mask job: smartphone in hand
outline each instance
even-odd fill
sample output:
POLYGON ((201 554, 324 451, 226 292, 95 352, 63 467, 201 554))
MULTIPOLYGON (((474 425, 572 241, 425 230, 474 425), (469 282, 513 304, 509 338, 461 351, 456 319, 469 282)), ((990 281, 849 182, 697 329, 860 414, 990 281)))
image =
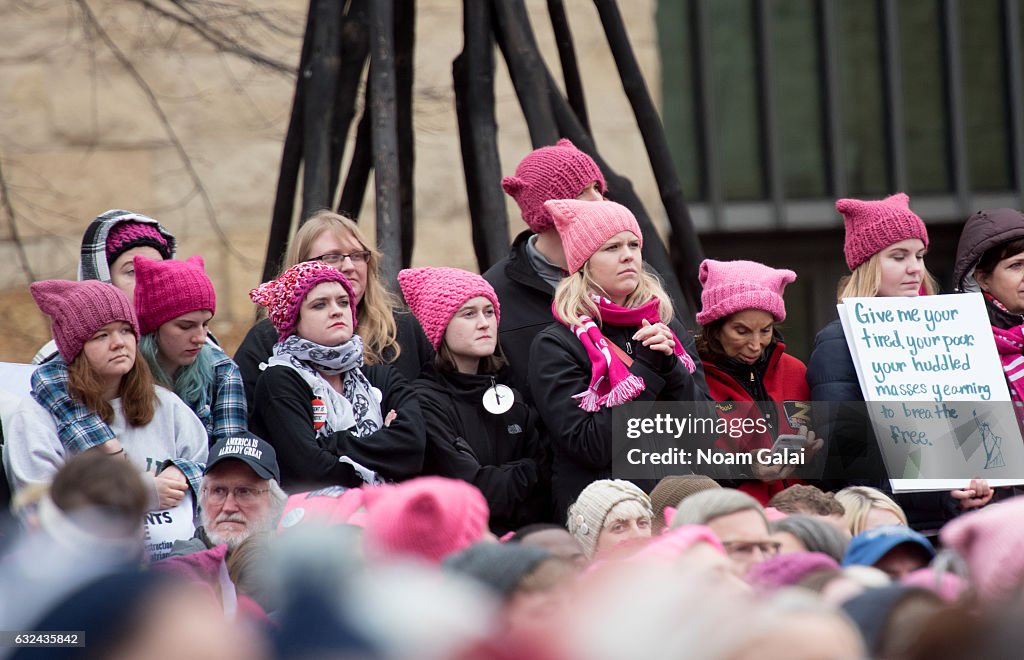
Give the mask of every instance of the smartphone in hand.
POLYGON ((783 434, 778 437, 772 447, 772 453, 781 453, 787 450, 795 453, 800 452, 807 448, 808 444, 807 437, 803 435, 789 434, 783 434))

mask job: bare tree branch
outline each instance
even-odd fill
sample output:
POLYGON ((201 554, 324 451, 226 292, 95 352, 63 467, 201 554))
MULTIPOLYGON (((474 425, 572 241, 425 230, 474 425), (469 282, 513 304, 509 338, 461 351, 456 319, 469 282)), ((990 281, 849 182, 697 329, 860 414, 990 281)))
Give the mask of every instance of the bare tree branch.
POLYGON ((10 193, 3 170, 2 159, 0 159, 0 202, 2 202, 4 210, 7 216, 11 238, 17 252, 22 269, 30 283, 35 281, 35 276, 25 251, 23 243, 18 231, 15 212, 11 200, 10 193))
POLYGON ((167 0, 178 6, 193 5, 207 10, 207 14, 199 18, 202 22, 221 22, 237 24, 241 21, 249 20, 270 32, 290 39, 303 37, 303 31, 300 27, 301 23, 295 23, 295 29, 290 31, 285 28, 288 21, 282 19, 284 12, 261 9, 252 9, 241 7, 235 2, 217 2, 213 0, 167 0))
POLYGON ((274 71, 288 75, 295 75, 295 69, 285 63, 258 52, 242 44, 224 32, 209 25, 199 16, 181 2, 176 1, 172 3, 187 15, 181 16, 156 5, 152 0, 134 0, 147 10, 189 29, 220 51, 240 56, 274 71))
POLYGON ((211 199, 188 153, 173 127, 151 87, 135 66, 113 40, 100 23, 86 0, 75 0, 81 9, 86 20, 117 60, 126 70, 146 97, 151 107, 162 125, 169 140, 181 159, 185 170, 192 182, 193 186, 203 203, 209 223, 225 249, 248 266, 255 266, 256 262, 235 248, 220 225, 211 199))

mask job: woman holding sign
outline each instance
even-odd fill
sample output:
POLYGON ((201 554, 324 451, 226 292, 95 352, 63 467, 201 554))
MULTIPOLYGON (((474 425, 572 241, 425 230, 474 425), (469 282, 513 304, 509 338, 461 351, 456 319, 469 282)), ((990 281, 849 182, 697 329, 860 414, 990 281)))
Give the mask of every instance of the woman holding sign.
POLYGON ((981 211, 971 216, 963 228, 958 246, 954 274, 956 289, 961 292, 982 292, 995 341, 1019 422, 1024 426, 1024 329, 1024 213, 1007 207, 981 211))
POLYGON ((415 385, 428 437, 424 473, 462 479, 480 488, 491 512, 490 527, 497 536, 545 518, 548 502, 539 484, 550 478, 542 472, 544 461, 536 427, 536 413, 527 406, 520 393, 509 386, 509 374, 498 338, 500 305, 493 287, 479 275, 455 268, 419 268, 400 271, 397 278, 406 301, 437 354, 433 364, 425 366, 415 385))
POLYGON ((279 335, 267 368, 257 381, 250 429, 275 447, 281 472, 281 485, 285 488, 331 485, 354 486, 410 478, 422 472, 425 442, 420 410, 414 391, 404 377, 391 365, 364 365, 363 341, 356 333, 356 298, 348 279, 337 269, 321 261, 307 261, 289 268, 281 276, 250 291, 253 301, 268 308, 268 315, 279 335))
POLYGON ((688 333, 672 316, 672 303, 657 279, 645 271, 641 251, 643 240, 637 220, 627 208, 611 201, 552 200, 545 203, 560 234, 569 272, 556 289, 552 306, 555 322, 537 336, 532 344, 529 380, 534 401, 554 444, 553 491, 557 515, 560 520, 580 492, 593 481, 612 476, 612 408, 631 401, 709 401, 709 396, 699 357, 688 333))
MULTIPOLYGON (((848 298, 928 295, 936 293, 936 285, 923 264, 928 245, 928 235, 923 220, 909 208, 909 197, 901 192, 880 200, 839 199, 834 206, 844 217, 845 232, 844 255, 852 274, 840 281, 839 303, 848 298)), ((855 480, 881 480, 883 476, 881 457, 864 413, 863 398, 854 364, 840 320, 836 319, 817 334, 808 365, 807 376, 813 402, 834 402, 832 406, 816 405, 815 410, 816 430, 831 441, 831 455, 841 462, 834 467, 855 480)), ((937 502, 935 495, 899 498, 909 517, 922 527, 940 525, 957 510, 957 503, 947 501, 937 502)), ((992 491, 984 481, 978 480, 965 489, 950 492, 961 509, 983 506, 992 498, 992 491)))
MULTIPOLYGON (((166 509, 180 504, 190 486, 198 494, 201 466, 208 454, 207 435, 201 422, 175 394, 155 385, 145 360, 137 360, 138 322, 125 294, 110 284, 92 280, 77 282, 50 280, 31 284, 31 292, 40 310, 51 317, 53 334, 60 354, 56 359, 66 364, 73 406, 84 407, 99 416, 119 438, 121 448, 111 454, 121 455, 146 474, 151 493, 152 509, 166 509)), ((12 485, 18 490, 29 484, 49 482, 70 453, 58 437, 58 426, 65 421, 28 397, 18 406, 5 430, 4 460, 12 485)), ((64 414, 77 414, 69 408, 64 414)), ((96 451, 108 449, 107 444, 96 451)))
MULTIPOLYGON (((722 262, 708 259, 700 265, 699 278, 703 288, 701 297, 702 311, 695 316, 702 329, 696 343, 703 363, 710 392, 722 417, 755 416, 762 419, 765 432, 746 434, 742 437, 720 436, 715 446, 729 452, 753 453, 760 449, 785 448, 798 452, 804 450, 804 461, 824 443, 807 430, 810 423, 810 393, 806 379, 806 367, 801 361, 785 352, 785 345, 774 325, 786 319, 783 290, 797 278, 793 271, 774 269, 753 261, 722 262)), ((753 460, 752 475, 763 481, 743 483, 739 488, 767 505, 769 499, 788 485, 783 481, 795 468, 791 465, 772 465, 753 460)))

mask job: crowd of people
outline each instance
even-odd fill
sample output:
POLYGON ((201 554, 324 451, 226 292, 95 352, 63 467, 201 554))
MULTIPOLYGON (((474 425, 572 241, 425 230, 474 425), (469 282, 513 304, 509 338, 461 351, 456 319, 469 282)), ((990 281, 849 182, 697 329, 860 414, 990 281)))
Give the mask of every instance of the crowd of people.
MULTIPOLYGON (((440 265, 402 270, 394 284, 381 279, 379 255, 352 220, 324 209, 310 216, 292 238, 279 276, 249 292, 266 317, 255 324, 231 359, 208 331, 218 300, 200 255, 178 260, 174 235, 153 218, 120 209, 98 216, 84 232, 78 279, 33 282, 31 296, 51 321, 53 341, 36 354, 30 394, 2 412, 3 468, 13 496, 0 565, 0 629, 85 632, 85 648, 7 648, 9 656, 182 657, 669 658, 905 658, 1016 657, 1023 574, 1024 500, 971 474, 949 492, 893 494, 883 472, 844 328, 837 319, 819 332, 806 365, 787 350, 779 326, 786 321, 785 290, 798 274, 752 261, 694 263, 702 286, 701 307, 691 325, 643 257, 644 235, 630 209, 606 198, 606 181, 595 162, 566 139, 528 154, 500 185, 517 202, 528 229, 514 239, 509 255, 482 275, 440 265), (744 433, 694 433, 683 439, 690 450, 759 457, 780 447, 802 454, 801 463, 832 466, 825 479, 813 479, 792 464, 754 459, 746 471, 687 473, 631 481, 615 477, 615 414, 620 405, 687 402, 719 419, 750 423, 744 433)), ((981 291, 1017 416, 1024 414, 1024 213, 1009 208, 977 212, 964 225, 954 270, 957 291, 981 291)), ((925 267, 929 233, 903 193, 880 200, 838 199, 846 230, 843 252, 851 273, 839 284, 837 298, 934 296, 938 289, 925 267)))

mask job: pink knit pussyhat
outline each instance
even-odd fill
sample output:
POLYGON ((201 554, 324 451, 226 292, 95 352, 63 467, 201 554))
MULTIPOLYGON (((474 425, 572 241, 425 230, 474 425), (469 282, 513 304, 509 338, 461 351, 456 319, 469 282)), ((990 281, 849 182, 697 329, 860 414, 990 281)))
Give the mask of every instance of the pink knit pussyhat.
POLYGON ((543 205, 546 201, 554 199, 574 199, 588 186, 596 181, 602 195, 606 190, 606 183, 602 173, 591 157, 578 149, 567 139, 560 139, 556 145, 539 148, 524 157, 513 176, 504 177, 501 182, 503 190, 515 199, 521 210, 523 219, 534 233, 540 233, 553 227, 553 220, 543 205))
POLYGON ((172 260, 159 261, 136 255, 133 260, 136 278, 134 295, 136 312, 138 316, 140 332, 144 335, 154 332, 163 324, 185 314, 199 310, 207 310, 216 313, 216 295, 212 283, 206 274, 202 257, 195 255, 184 261, 172 260))
POLYGON ((59 352, 65 363, 70 365, 82 350, 84 346, 100 328, 111 322, 122 321, 129 323, 137 337, 139 330, 137 318, 125 294, 113 285, 95 280, 75 281, 47 280, 31 284, 30 291, 39 309, 52 318, 52 333, 59 352))
POLYGON ((643 247, 643 236, 636 218, 626 207, 611 201, 595 201, 585 202, 572 199, 546 201, 544 206, 554 219, 555 226, 560 236, 569 272, 576 273, 603 244, 618 233, 625 231, 633 233, 643 247))
POLYGON ((904 193, 897 193, 879 201, 868 201, 853 199, 839 199, 834 206, 844 217, 845 231, 844 252, 847 264, 851 271, 870 259, 873 255, 893 244, 911 238, 920 239, 926 248, 929 242, 926 228, 922 219, 909 208, 909 197, 904 193))
POLYGON ((281 532, 301 524, 318 524, 324 526, 345 524, 362 527, 366 513, 364 507, 364 491, 360 488, 344 488, 337 485, 317 490, 293 494, 288 497, 276 531, 281 532))
POLYGON ((445 556, 464 549, 482 538, 488 532, 489 509, 485 499, 477 488, 464 481, 431 476, 413 479, 394 486, 386 486, 364 490, 364 503, 367 507, 364 531, 364 538, 368 554, 387 557, 412 557, 438 564, 445 556))
POLYGON ((399 271, 397 278, 408 307, 419 322, 428 340, 437 352, 450 322, 460 307, 472 298, 483 297, 489 300, 494 308, 496 324, 500 322, 500 307, 497 295, 492 286, 479 275, 461 269, 446 267, 423 267, 399 271))
POLYGON ((676 560, 692 547, 699 543, 706 543, 720 554, 724 555, 725 551, 719 539, 710 528, 704 525, 685 525, 668 531, 656 537, 651 543, 632 557, 631 561, 647 562, 651 560, 670 561, 676 560))
POLYGON ((940 531, 940 539, 943 546, 957 552, 966 562, 971 580, 976 588, 980 600, 991 603, 1009 600, 1020 595, 1024 586, 1024 553, 1020 552, 1024 545, 1024 497, 1019 496, 961 516, 947 523, 940 531))
POLYGON ((700 264, 699 279, 703 287, 701 297, 702 311, 696 315, 697 323, 703 326, 734 313, 749 309, 763 310, 771 314, 776 323, 784 321, 786 316, 783 294, 785 287, 796 279, 796 273, 787 269, 775 269, 756 262, 739 260, 725 262, 707 259, 700 264))
POLYGON ((268 316, 279 334, 279 340, 282 341, 294 333, 302 303, 311 289, 324 282, 340 282, 347 293, 352 313, 353 330, 357 326, 356 303, 351 285, 345 276, 335 268, 319 261, 306 261, 295 265, 280 275, 277 279, 264 283, 250 291, 249 296, 255 303, 268 308, 268 316))

